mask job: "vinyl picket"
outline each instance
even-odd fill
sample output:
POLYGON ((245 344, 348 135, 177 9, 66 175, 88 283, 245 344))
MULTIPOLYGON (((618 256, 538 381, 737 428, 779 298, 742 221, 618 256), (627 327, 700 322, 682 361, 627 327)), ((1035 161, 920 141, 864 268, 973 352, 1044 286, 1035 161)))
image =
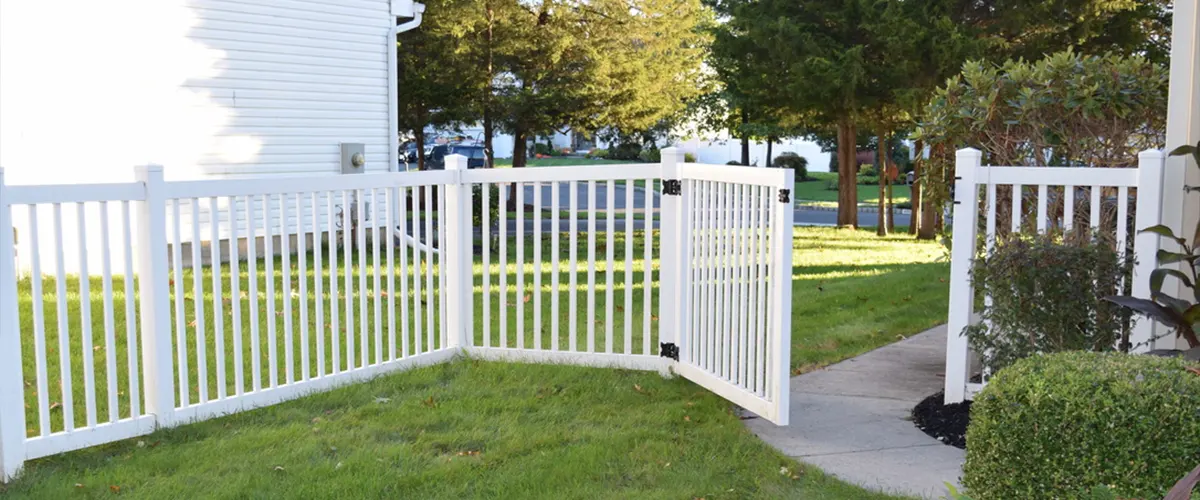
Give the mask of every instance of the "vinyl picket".
MULTIPOLYGON (((1087 205, 1087 230, 1098 232, 1111 241, 1119 255, 1124 256, 1129 252, 1129 224, 1135 217, 1139 228, 1157 224, 1158 211, 1150 207, 1150 213, 1130 213, 1130 188, 1136 188, 1138 205, 1157 199, 1163 188, 1160 174, 1163 157, 1161 151, 1147 151, 1140 155, 1137 169, 982 166, 979 151, 967 149, 958 152, 956 195, 954 219, 959 222, 954 228, 950 302, 948 327, 951 332, 960 332, 975 319, 973 302, 966 298, 974 296, 969 270, 976 253, 975 225, 981 211, 985 221, 986 245, 983 252, 990 252, 1000 236, 995 226, 1000 188, 1011 190, 1011 222, 1008 233, 1035 231, 1039 233, 1081 230, 1082 216, 1077 210, 1082 203, 1087 205), (1033 221, 1024 221, 1025 212, 1022 207, 1028 192, 1037 198, 1032 212, 1033 221), (1115 192, 1116 213, 1101 210, 1113 198, 1115 192), (978 200, 980 187, 984 190, 985 200, 978 200)), ((947 404, 972 398, 988 381, 987 370, 972 370, 969 362, 970 350, 963 335, 953 333, 947 337, 945 396, 947 404), (982 383, 970 382, 971 376, 982 375, 982 383)), ((1137 286, 1155 265, 1155 258, 1139 259, 1131 275, 1134 296, 1148 298, 1150 290, 1137 286)), ((1148 323, 1135 326, 1132 336, 1137 350, 1150 349, 1154 324, 1148 323)), ((1137 239, 1132 250, 1137 255, 1155 255, 1158 241, 1154 237, 1137 239)))
POLYGON ((776 317, 770 327, 763 316, 777 315, 787 307, 767 308, 766 291, 779 288, 766 275, 781 247, 767 237, 769 190, 778 184, 778 175, 716 166, 682 165, 668 178, 665 167, 641 165, 536 169, 518 172, 474 171, 237 181, 162 181, 161 171, 128 185, 77 186, 60 193, 44 186, 5 188, 0 215, 11 215, 14 200, 28 202, 26 246, 33 252, 26 264, 36 277, 53 251, 53 294, 44 294, 42 280, 31 280, 29 350, 22 355, 32 357, 30 412, 35 418, 22 445, 28 458, 148 433, 156 425, 171 425, 275 403, 388 371, 443 361, 462 349, 487 359, 526 360, 665 370, 674 362, 660 356, 672 342, 684 347, 680 373, 738 402, 744 392, 758 398, 745 407, 778 420, 778 410, 767 411, 780 381, 769 376, 785 354, 768 345, 782 334, 776 317), (473 240, 470 228, 457 218, 471 210, 481 195, 476 263, 482 274, 473 289, 448 278, 448 268, 472 264, 469 253, 443 254, 443 243, 473 240), (134 240, 138 247, 143 297, 165 297, 160 315, 140 309, 133 297, 134 240), (658 187, 677 176, 683 183, 685 208, 658 187), (666 279, 685 282, 671 304, 657 299, 666 279), (46 244, 38 214, 39 205, 52 214, 53 247, 46 244), (80 297, 97 297, 96 312, 85 299, 75 313, 63 305, 76 289, 80 297), (61 409, 53 408, 51 369, 59 370, 61 409), (653 257, 683 257, 677 272, 660 268, 653 257), (72 226, 64 223, 63 204, 74 205, 72 226), (58 341, 58 367, 51 363, 50 341, 58 341), (482 334, 478 337, 449 329, 456 323, 482 334), (514 221, 507 220, 510 197, 518 209, 514 221), (131 203, 138 205, 139 226, 133 226, 131 203), (52 312, 44 308, 49 297, 59 299, 52 312), (79 270, 77 280, 67 279, 68 267, 79 270), (47 329, 47 315, 56 317, 57 326, 47 329), (71 330, 81 337, 73 351, 71 330), (491 215, 494 196, 502 209, 491 215), (665 226, 674 236, 658 237, 665 226))

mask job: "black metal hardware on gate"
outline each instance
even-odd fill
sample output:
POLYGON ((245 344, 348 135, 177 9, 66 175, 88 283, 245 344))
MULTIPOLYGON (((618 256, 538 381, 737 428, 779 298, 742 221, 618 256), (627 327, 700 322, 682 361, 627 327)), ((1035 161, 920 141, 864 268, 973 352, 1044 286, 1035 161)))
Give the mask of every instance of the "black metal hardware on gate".
POLYGON ((670 358, 679 361, 679 350, 677 345, 673 343, 660 343, 660 356, 670 358))
POLYGON ((671 195, 681 195, 682 185, 680 180, 671 179, 663 180, 663 188, 664 194, 671 195))
POLYGON ((778 194, 778 198, 780 203, 790 203, 790 189, 780 189, 778 194))

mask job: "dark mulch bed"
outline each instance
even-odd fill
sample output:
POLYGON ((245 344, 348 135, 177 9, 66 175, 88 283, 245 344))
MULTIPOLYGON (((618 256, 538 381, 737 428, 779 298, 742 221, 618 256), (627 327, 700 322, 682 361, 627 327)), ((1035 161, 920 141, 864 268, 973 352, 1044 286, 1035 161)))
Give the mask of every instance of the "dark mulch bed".
POLYGON ((912 414, 915 425, 928 435, 946 444, 962 449, 966 449, 966 433, 970 420, 970 411, 971 401, 947 405, 943 404, 943 392, 939 391, 920 402, 913 410, 912 414))

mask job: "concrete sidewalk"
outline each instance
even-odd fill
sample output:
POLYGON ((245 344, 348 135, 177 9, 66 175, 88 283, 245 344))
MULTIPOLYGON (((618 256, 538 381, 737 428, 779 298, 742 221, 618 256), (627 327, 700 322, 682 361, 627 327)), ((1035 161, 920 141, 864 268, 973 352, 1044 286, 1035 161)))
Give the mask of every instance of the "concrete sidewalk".
POLYGON ((943 444, 918 430, 910 420, 911 410, 918 402, 942 388, 946 329, 942 326, 818 371, 795 377, 791 380, 790 427, 778 427, 761 419, 746 420, 747 426, 763 440, 797 460, 816 466, 842 480, 882 492, 928 498, 942 498, 946 492, 945 483, 957 484, 966 452, 943 444))

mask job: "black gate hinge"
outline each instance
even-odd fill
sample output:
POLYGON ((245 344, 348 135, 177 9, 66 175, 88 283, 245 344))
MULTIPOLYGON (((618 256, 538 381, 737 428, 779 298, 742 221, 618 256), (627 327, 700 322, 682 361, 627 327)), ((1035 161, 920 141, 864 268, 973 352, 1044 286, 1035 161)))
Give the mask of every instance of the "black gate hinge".
POLYGON ((780 189, 778 194, 778 198, 780 203, 790 203, 790 189, 780 189))
POLYGON ((670 358, 679 361, 679 350, 677 345, 673 343, 660 343, 660 356, 670 358))
POLYGON ((671 179, 663 180, 663 188, 664 194, 669 195, 674 195, 676 196, 681 195, 682 184, 680 180, 671 179))

